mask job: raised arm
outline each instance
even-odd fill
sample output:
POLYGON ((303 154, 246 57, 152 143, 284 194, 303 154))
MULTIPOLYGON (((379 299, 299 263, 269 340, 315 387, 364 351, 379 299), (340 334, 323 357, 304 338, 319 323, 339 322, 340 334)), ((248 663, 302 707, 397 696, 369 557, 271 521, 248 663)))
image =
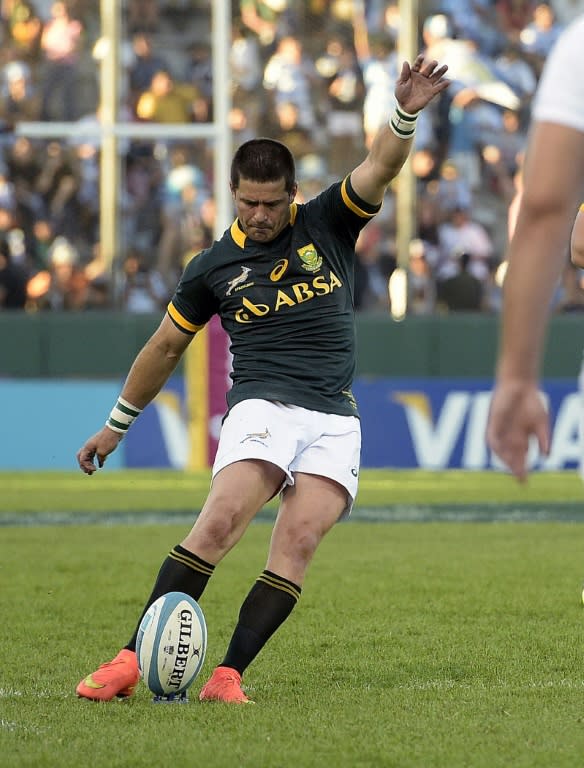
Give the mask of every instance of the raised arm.
POLYGON ((419 55, 411 66, 405 61, 395 88, 396 108, 393 114, 388 116, 388 123, 381 128, 377 134, 366 158, 351 174, 351 186, 363 201, 374 205, 381 203, 388 185, 401 169, 411 149, 417 115, 436 96, 448 87, 449 81, 444 78, 448 67, 439 65, 436 61, 425 61, 423 56, 419 55))

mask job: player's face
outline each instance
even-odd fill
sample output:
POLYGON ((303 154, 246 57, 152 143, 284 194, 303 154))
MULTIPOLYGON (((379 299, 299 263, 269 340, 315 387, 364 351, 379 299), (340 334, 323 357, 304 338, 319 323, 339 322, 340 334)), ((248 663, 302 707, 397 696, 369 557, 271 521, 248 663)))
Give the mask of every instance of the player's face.
POLYGON ((284 179, 268 182, 257 182, 241 177, 238 187, 231 189, 237 215, 243 230, 248 237, 259 242, 268 242, 274 239, 284 228, 289 223, 290 217, 289 207, 295 196, 296 185, 291 192, 286 192, 284 179))

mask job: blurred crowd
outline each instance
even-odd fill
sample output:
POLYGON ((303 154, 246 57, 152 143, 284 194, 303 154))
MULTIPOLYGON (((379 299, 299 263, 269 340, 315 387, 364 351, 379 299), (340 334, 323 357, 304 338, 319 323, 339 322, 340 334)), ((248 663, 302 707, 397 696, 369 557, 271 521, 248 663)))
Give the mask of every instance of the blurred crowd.
MULTIPOLYGON (((101 252, 99 218, 99 63, 104 54, 98 3, 87 0, 0 0, 0 309, 83 310, 117 307, 136 313, 164 309, 187 256, 209 245, 214 235, 214 187, 229 180, 213 178, 213 147, 208 140, 122 140, 119 147, 122 161, 120 252, 111 266, 101 252), (73 138, 30 138, 21 126, 26 122, 76 122, 73 138)), ((392 277, 403 270, 407 273, 408 311, 414 314, 461 311, 499 312, 505 268, 504 255, 521 192, 521 165, 528 128, 530 105, 546 56, 564 26, 584 8, 583 0, 419 0, 419 48, 426 56, 448 64, 452 86, 419 117, 411 163, 417 189, 415 233, 406 256, 397 254, 395 188, 390 188, 381 213, 365 228, 359 240, 355 299, 358 310, 390 310, 392 277)), ((266 135, 286 142, 296 157, 301 201, 308 199, 359 163, 393 107, 393 86, 401 64, 396 51, 401 19, 398 0, 232 0, 232 32, 229 52, 232 108, 229 116, 234 146, 253 136, 266 135)), ((124 0, 120 87, 120 119, 126 122, 205 123, 213 119, 211 29, 211 4, 205 0, 124 0)), ((557 292, 556 311, 584 310, 582 275, 567 264, 565 277, 557 292)))

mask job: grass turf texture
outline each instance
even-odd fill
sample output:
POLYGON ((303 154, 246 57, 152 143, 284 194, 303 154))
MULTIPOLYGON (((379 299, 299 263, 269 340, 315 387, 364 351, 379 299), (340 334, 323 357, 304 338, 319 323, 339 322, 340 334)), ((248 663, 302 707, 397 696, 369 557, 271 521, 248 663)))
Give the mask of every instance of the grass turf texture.
MULTIPOLYGON (((63 519, 79 520, 81 515, 89 515, 93 520, 103 516, 125 513, 185 513, 192 517, 192 512, 200 510, 208 491, 210 479, 209 472, 186 472, 137 470, 108 472, 106 468, 90 478, 79 472, 0 472, 0 524, 28 514, 28 520, 42 522, 44 517, 57 514, 63 519)), ((445 472, 362 470, 355 510, 371 508, 387 509, 399 505, 445 506, 472 505, 491 505, 494 512, 499 505, 525 505, 532 508, 538 505, 579 505, 584 496, 584 486, 576 473, 538 473, 531 476, 526 484, 520 485, 510 476, 500 473, 449 471, 445 472)), ((266 509, 274 510, 275 502, 266 509)))
MULTIPOLYGON (((174 764, 271 768, 369 767, 424 768, 580 768, 584 751, 584 673, 582 664, 583 616, 579 591, 583 575, 581 525, 572 522, 373 524, 355 521, 336 526, 319 549, 295 612, 249 669, 244 681, 257 706, 239 707, 197 703, 200 687, 223 653, 242 599, 264 565, 271 526, 255 524, 219 567, 201 601, 209 626, 209 648, 203 672, 192 688, 188 706, 155 706, 143 683, 133 699, 101 705, 78 700, 73 692, 78 680, 116 652, 129 635, 163 556, 185 533, 186 525, 80 526, 73 523, 80 513, 137 508, 148 510, 199 508, 208 487, 208 475, 103 472, 97 477, 49 474, 0 475, 0 516, 70 510, 68 526, 4 526, 0 532, 3 630, 0 634, 0 764, 5 768, 86 765, 142 767, 174 764)), ((535 475, 524 488, 503 475, 365 472, 358 501, 362 505, 415 504, 536 506, 543 503, 553 512, 558 502, 578 506, 584 490, 576 475, 535 475)))

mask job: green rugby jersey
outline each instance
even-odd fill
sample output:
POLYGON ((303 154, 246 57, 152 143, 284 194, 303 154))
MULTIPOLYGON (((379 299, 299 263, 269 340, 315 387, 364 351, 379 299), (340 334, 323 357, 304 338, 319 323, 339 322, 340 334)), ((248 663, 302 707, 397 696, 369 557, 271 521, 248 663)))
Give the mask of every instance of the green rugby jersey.
POLYGON ((232 386, 227 395, 228 408, 245 399, 256 398, 279 401, 319 411, 343 415, 359 415, 351 390, 355 370, 354 285, 355 243, 360 230, 380 209, 357 198, 348 178, 336 183, 305 204, 291 204, 289 223, 273 241, 261 244, 247 237, 236 220, 219 241, 193 258, 186 267, 168 308, 169 317, 182 332, 194 334, 217 312, 230 339, 233 358, 232 386))

